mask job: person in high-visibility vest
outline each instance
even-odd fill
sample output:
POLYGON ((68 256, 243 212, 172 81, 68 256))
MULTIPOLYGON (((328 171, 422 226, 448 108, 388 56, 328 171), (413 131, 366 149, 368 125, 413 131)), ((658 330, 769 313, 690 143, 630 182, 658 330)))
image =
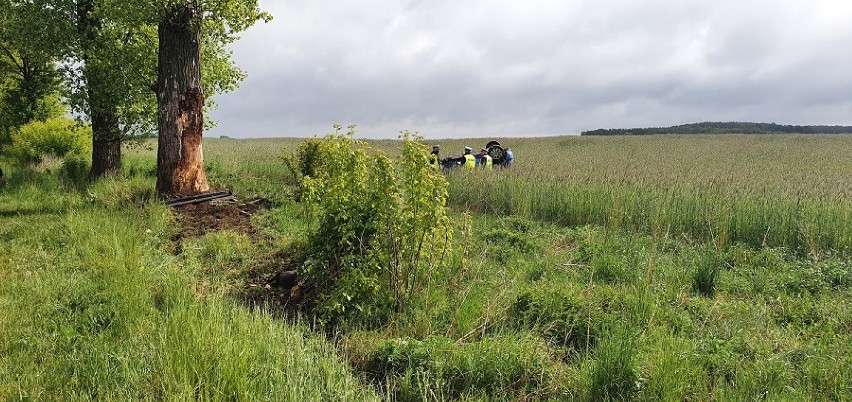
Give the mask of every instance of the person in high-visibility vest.
POLYGON ((440 147, 439 145, 433 145, 432 147, 432 151, 430 155, 429 165, 433 168, 432 169, 436 171, 440 169, 440 161, 439 157, 440 147))
POLYGON ((473 169, 476 165, 476 159, 474 155, 472 155, 472 148, 468 147, 464 147, 464 154, 463 156, 465 160, 463 167, 467 169, 473 169))
POLYGON ((493 163, 493 158, 489 155, 488 154, 486 149, 482 148, 480 152, 479 159, 479 165, 489 170, 492 169, 493 163))

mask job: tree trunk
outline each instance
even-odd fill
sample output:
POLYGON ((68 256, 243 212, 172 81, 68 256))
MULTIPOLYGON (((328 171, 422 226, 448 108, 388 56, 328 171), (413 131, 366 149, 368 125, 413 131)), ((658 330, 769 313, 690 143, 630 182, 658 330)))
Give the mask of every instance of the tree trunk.
POLYGON ((158 107, 158 131, 157 192, 163 198, 196 194, 208 191, 209 187, 203 167, 202 134, 204 97, 201 84, 200 41, 201 10, 198 2, 191 1, 172 6, 158 26, 159 51, 157 93, 158 107))
POLYGON ((93 111, 92 124, 93 137, 92 160, 92 164, 90 172, 90 178, 95 179, 105 175, 119 173, 121 169, 121 155, 122 139, 118 127, 118 122, 114 110, 102 110, 97 112, 93 111))
POLYGON ((110 80, 110 71, 97 61, 93 54, 97 52, 99 31, 101 27, 100 21, 92 16, 93 4, 92 0, 77 0, 77 28, 81 38, 84 66, 83 73, 86 84, 86 91, 89 117, 91 118, 93 135, 92 164, 90 172, 90 178, 95 179, 104 175, 118 173, 121 169, 121 147, 122 137, 118 119, 118 112, 112 96, 112 84, 110 80))

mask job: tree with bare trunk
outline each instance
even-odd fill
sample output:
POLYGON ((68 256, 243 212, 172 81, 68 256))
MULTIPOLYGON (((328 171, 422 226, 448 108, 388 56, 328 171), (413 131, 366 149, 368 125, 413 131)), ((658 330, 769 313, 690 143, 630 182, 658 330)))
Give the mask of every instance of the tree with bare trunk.
POLYGON ((157 93, 159 135, 157 167, 157 193, 164 197, 198 194, 210 190, 204 170, 202 141, 204 93, 201 82, 201 29, 202 15, 201 4, 195 0, 168 6, 158 28, 159 48, 157 93))
POLYGON ((159 138, 157 165, 157 191, 161 198, 198 194, 210 190, 204 169, 202 139, 203 135, 205 93, 202 84, 202 46, 205 36, 226 42, 234 40, 236 32, 246 29, 259 19, 269 20, 269 15, 259 10, 257 0, 173 0, 164 5, 158 26, 159 49, 157 88, 159 138))

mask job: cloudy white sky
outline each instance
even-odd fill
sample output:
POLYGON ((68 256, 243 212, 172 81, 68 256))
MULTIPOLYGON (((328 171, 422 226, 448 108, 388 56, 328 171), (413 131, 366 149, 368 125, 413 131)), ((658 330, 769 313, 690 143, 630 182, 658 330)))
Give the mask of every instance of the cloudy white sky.
POLYGON ((274 21, 251 28, 233 48, 236 61, 250 75, 237 91, 216 98, 220 108, 211 115, 220 125, 207 135, 242 137, 303 136, 327 133, 334 122, 359 124, 362 137, 395 138, 400 129, 418 130, 428 138, 575 134, 588 129, 670 125, 702 121, 754 121, 790 124, 852 124, 852 1, 846 0, 378 0, 261 0, 261 6, 274 16, 274 21))

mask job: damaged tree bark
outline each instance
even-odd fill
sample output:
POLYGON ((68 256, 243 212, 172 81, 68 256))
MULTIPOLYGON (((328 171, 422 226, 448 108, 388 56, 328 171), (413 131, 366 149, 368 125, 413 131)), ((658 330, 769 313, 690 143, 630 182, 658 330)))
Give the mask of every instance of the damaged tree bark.
POLYGON ((202 90, 200 55, 201 34, 200 30, 202 15, 199 2, 189 1, 184 3, 171 6, 158 27, 159 51, 157 93, 158 107, 158 129, 157 192, 163 198, 192 195, 208 191, 209 187, 204 170, 202 144, 204 94, 202 90))

